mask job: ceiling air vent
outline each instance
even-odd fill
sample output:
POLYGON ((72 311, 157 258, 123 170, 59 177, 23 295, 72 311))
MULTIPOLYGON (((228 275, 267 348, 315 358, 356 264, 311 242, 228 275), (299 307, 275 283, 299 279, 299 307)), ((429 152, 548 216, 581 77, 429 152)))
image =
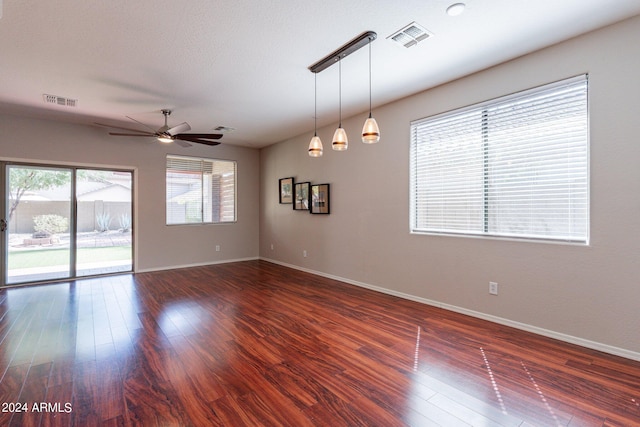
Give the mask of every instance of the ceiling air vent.
POLYGON ((394 33, 387 38, 407 48, 417 45, 420 42, 428 38, 433 35, 423 27, 415 22, 411 23, 400 30, 394 33))
POLYGON ((71 107, 77 107, 78 99, 73 99, 57 96, 55 95, 43 94, 43 98, 44 102, 57 105, 71 107))

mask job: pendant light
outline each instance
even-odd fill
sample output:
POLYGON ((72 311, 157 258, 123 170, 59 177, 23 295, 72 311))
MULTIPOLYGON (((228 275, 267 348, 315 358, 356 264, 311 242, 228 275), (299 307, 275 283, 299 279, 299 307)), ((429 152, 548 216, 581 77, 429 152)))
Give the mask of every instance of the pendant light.
MULTIPOLYGON (((369 44, 369 82, 370 110, 369 119, 367 120, 363 129, 363 142, 372 143, 379 141, 379 131, 376 123, 371 114, 371 42, 377 38, 377 34, 373 31, 366 31, 323 58, 308 67, 310 71, 316 74, 328 68, 337 62, 339 65, 339 125, 334 134, 332 141, 332 149, 338 151, 345 151, 348 147, 348 140, 346 132, 342 127, 341 118, 342 118, 341 101, 341 60, 368 44, 369 44)), ((313 157, 318 157, 322 155, 322 145, 319 138, 315 133, 309 145, 309 155, 313 157)))
POLYGON ((338 60, 339 64, 339 126, 336 130, 334 134, 332 142, 332 146, 333 150, 338 151, 343 151, 347 150, 348 146, 348 140, 346 132, 342 127, 341 118, 341 59, 338 60))
POLYGON ((376 120, 372 116, 371 75, 371 38, 369 44, 369 108, 369 116, 366 120, 363 127, 362 136, 362 142, 366 144, 370 144, 377 143, 380 138, 380 134, 378 126, 376 120))
POLYGON ((323 154, 323 148, 321 140, 317 135, 317 73, 314 73, 314 135, 311 140, 309 146, 308 152, 310 157, 321 157, 323 154))

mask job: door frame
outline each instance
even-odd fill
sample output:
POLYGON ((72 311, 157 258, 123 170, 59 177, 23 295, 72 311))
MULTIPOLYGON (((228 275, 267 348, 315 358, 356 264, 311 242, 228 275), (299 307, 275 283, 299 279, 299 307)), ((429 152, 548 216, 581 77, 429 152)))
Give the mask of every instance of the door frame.
POLYGON ((9 287, 30 285, 51 282, 57 282, 108 275, 123 274, 129 274, 135 272, 135 256, 136 252, 135 237, 137 226, 137 220, 135 201, 136 169, 132 167, 114 167, 107 165, 94 165, 55 163, 56 162, 44 163, 0 158, 0 218, 7 220, 7 230, 0 232, 0 289, 9 287), (69 246, 70 254, 69 277, 22 282, 7 284, 8 274, 8 254, 9 222, 5 217, 7 213, 7 203, 9 192, 8 166, 15 166, 39 168, 65 169, 71 172, 70 192, 71 192, 69 227, 69 246), (131 173, 131 194, 130 198, 131 208, 131 269, 127 271, 89 275, 77 276, 77 230, 78 196, 76 191, 77 175, 77 170, 89 170, 122 172, 131 173))

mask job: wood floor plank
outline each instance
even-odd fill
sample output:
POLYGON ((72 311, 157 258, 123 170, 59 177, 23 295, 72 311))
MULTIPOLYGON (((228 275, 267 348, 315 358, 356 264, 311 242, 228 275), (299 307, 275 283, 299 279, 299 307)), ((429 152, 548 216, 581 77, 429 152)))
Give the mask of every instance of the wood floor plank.
POLYGON ((49 403, 54 405, 53 409, 49 411, 45 411, 42 415, 41 425, 44 427, 67 427, 71 425, 73 408, 72 404, 73 400, 73 383, 71 382, 66 383, 47 388, 47 394, 44 400, 45 403, 49 403))
POLYGON ((22 426, 27 427, 40 425, 43 412, 40 407, 40 403, 45 401, 49 374, 51 367, 51 363, 36 365, 31 365, 20 394, 16 401, 26 404, 26 410, 15 413, 9 425, 14 426, 22 426))
POLYGON ((250 427, 254 425, 254 422, 251 416, 244 411, 240 403, 230 396, 224 396, 210 403, 210 407, 214 412, 220 423, 220 425, 225 426, 250 427))
POLYGON ((45 409, 28 413, 0 412, 0 425, 85 426, 330 426, 572 426, 640 426, 640 363, 358 287, 262 261, 250 261, 176 270, 91 278, 53 284, 0 290, 0 402, 22 402, 45 409))
POLYGON ((198 374, 202 375, 202 372, 195 372, 194 366, 187 361, 183 363, 183 358, 178 354, 167 357, 164 361, 164 365, 165 375, 169 378, 169 382, 175 387, 179 387, 180 392, 176 395, 189 418, 194 425, 217 425, 221 422, 215 413, 208 404, 208 399, 203 394, 200 388, 194 379, 198 374), (194 376, 190 375, 192 371, 194 376))
POLYGON ((318 403, 304 411, 316 426, 331 426, 340 427, 363 426, 367 425, 368 420, 364 417, 359 408, 329 392, 322 395, 318 403))
POLYGON ((303 427, 313 427, 314 423, 308 417, 305 413, 288 404, 287 400, 272 386, 268 385, 263 389, 257 390, 236 398, 239 402, 239 406, 251 421, 253 425, 278 426, 303 427))
POLYGON ((186 337, 179 337, 170 339, 177 356, 174 363, 180 363, 182 372, 187 376, 200 400, 204 402, 210 402, 225 396, 226 392, 225 388, 215 371, 223 368, 216 360, 211 358, 209 354, 209 349, 196 348, 197 344, 195 344, 186 337))
POLYGON ((187 426, 192 424, 188 413, 180 401, 177 389, 169 382, 163 379, 166 375, 157 372, 143 360, 138 360, 128 365, 127 375, 123 375, 123 391, 126 407, 126 417, 132 425, 172 425, 187 426))
POLYGON ((5 426, 10 425, 11 420, 18 410, 22 410, 23 405, 19 400, 20 395, 28 374, 30 366, 29 364, 22 364, 8 367, 0 383, 0 404, 5 405, 0 412, 0 425, 5 426))

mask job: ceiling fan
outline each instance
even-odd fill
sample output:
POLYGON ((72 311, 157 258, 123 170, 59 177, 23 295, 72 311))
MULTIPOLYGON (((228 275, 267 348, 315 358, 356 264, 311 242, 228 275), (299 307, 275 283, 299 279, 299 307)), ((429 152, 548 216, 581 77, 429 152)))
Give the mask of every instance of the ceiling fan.
POLYGON ((164 125, 156 130, 128 116, 126 117, 131 120, 142 125, 151 130, 151 132, 97 123, 93 124, 128 131, 136 133, 129 133, 109 132, 109 135, 122 136, 149 137, 155 137, 159 142, 168 143, 175 142, 183 147, 187 147, 191 146, 190 142, 214 146, 221 143, 213 140, 221 139, 222 134, 194 133, 182 133, 191 130, 190 125, 185 122, 170 128, 167 123, 167 119, 172 110, 166 109, 161 110, 164 117, 164 125))

